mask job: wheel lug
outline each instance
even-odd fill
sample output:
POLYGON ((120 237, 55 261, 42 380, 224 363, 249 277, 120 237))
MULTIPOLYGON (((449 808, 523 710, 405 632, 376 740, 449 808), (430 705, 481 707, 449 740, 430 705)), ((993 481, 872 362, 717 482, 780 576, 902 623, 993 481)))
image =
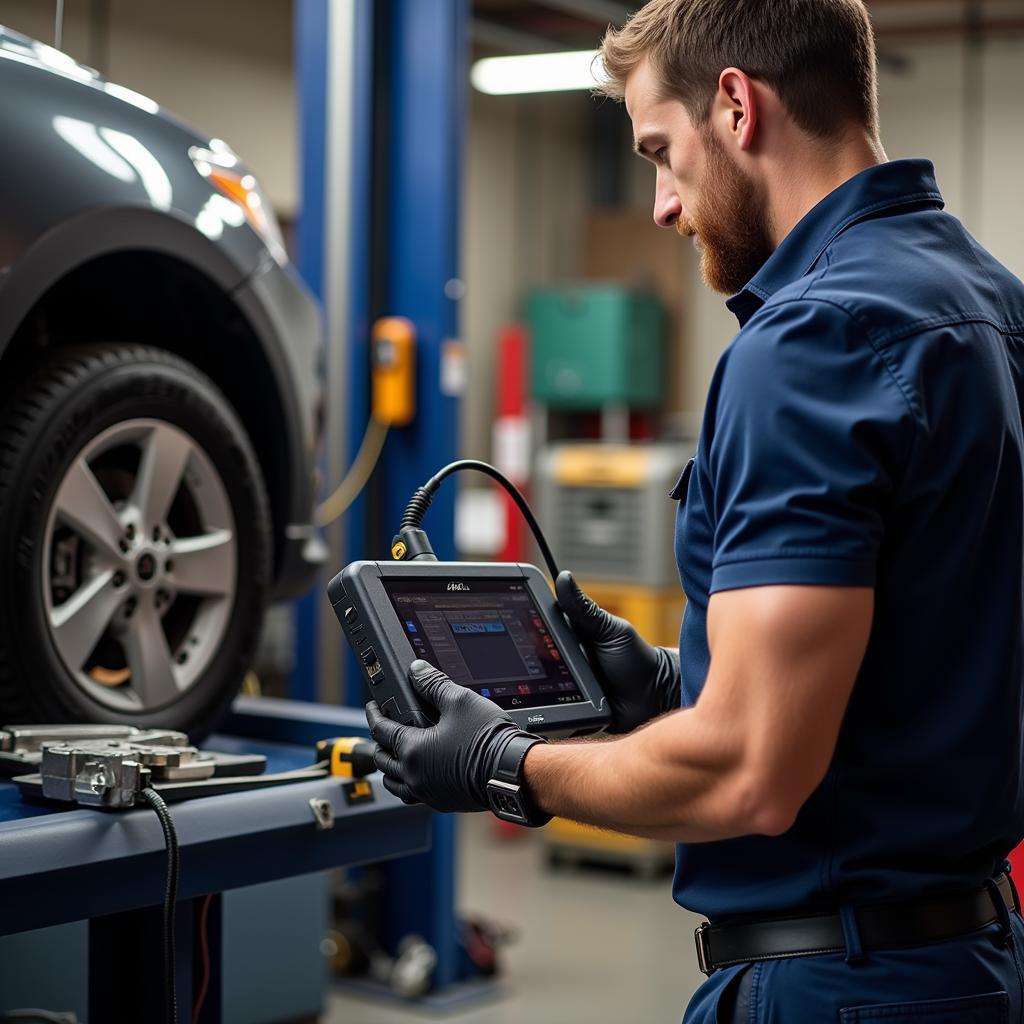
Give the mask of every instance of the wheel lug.
POLYGON ((129 597, 125 604, 125 614, 126 618, 130 618, 133 614, 137 606, 137 599, 134 597, 129 597))
POLYGON ((188 652, 183 650, 178 655, 176 660, 178 664, 183 665, 188 661, 188 652))
POLYGON ((154 526, 152 532, 152 538, 154 542, 160 541, 160 530, 158 526, 154 526))
POLYGON ((126 528, 126 533, 128 540, 134 540, 136 531, 133 524, 129 523, 126 528))
POLYGON ((123 586, 125 582, 125 574, 121 571, 116 571, 113 577, 113 582, 114 586, 119 587, 123 586))
POLYGON ((122 553, 127 553, 130 547, 129 542, 123 538, 119 540, 118 545, 122 553))

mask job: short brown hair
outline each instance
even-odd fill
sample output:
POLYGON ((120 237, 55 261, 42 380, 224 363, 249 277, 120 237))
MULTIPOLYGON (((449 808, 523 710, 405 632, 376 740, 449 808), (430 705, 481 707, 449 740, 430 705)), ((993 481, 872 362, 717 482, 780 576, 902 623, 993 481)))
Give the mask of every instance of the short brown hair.
POLYGON ((706 123, 722 71, 731 65, 768 84, 778 95, 798 125, 815 138, 836 139, 851 122, 861 124, 874 133, 878 130, 875 40, 871 22, 863 0, 650 0, 619 29, 610 28, 602 41, 602 55, 607 79, 597 91, 621 100, 628 75, 647 57, 667 97, 679 98, 697 126, 706 123))

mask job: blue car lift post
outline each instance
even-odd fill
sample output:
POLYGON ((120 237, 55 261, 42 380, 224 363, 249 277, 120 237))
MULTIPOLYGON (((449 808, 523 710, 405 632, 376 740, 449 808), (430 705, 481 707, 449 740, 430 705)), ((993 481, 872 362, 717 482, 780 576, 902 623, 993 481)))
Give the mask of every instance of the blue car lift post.
MULTIPOLYGON (((334 571, 354 558, 384 558, 405 505, 414 490, 457 454, 457 398, 445 388, 447 361, 458 359, 457 288, 462 152, 468 84, 469 0, 298 0, 296 34, 303 132, 303 197, 300 227, 301 271, 324 305, 328 337, 328 381, 345 382, 328 395, 328 421, 342 436, 343 464, 351 465, 368 418, 369 338, 372 320, 384 315, 408 317, 417 335, 417 415, 411 426, 392 432, 369 488, 347 511, 341 536, 334 535, 334 571)), ((409 933, 424 937, 438 954, 433 986, 439 994, 461 979, 455 910, 455 819, 446 815, 433 818, 431 852, 388 865, 383 917, 390 946, 409 933)), ((323 654, 342 638, 323 594, 324 579, 313 596, 300 603, 296 612, 297 661, 291 696, 313 699, 336 688, 337 661, 323 654)), ((454 484, 439 491, 425 523, 440 558, 454 558, 454 484)), ((360 708, 365 696, 354 659, 344 658, 345 702, 360 708)))

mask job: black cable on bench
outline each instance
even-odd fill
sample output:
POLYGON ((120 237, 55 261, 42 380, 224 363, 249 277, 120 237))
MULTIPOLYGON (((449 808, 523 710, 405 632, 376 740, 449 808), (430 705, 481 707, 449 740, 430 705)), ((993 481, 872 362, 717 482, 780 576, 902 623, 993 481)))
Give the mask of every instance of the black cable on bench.
POLYGON ((167 852, 167 866, 165 896, 163 910, 163 933, 165 984, 165 1024, 177 1024, 175 949, 175 915, 180 861, 177 835, 173 820, 165 802, 154 789, 148 787, 142 790, 140 796, 157 814, 162 828, 167 852))

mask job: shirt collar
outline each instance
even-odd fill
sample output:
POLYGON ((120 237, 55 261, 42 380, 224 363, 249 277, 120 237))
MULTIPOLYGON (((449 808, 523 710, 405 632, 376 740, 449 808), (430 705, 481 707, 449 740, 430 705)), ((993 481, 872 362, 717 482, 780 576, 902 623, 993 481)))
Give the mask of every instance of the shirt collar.
POLYGON ((744 289, 727 300, 726 306, 737 316, 742 328, 754 314, 775 292, 810 272, 828 246, 848 227, 870 215, 910 205, 923 204, 942 207, 944 202, 936 182, 932 162, 925 160, 901 160, 876 165, 859 173, 825 197, 801 219, 744 289))

